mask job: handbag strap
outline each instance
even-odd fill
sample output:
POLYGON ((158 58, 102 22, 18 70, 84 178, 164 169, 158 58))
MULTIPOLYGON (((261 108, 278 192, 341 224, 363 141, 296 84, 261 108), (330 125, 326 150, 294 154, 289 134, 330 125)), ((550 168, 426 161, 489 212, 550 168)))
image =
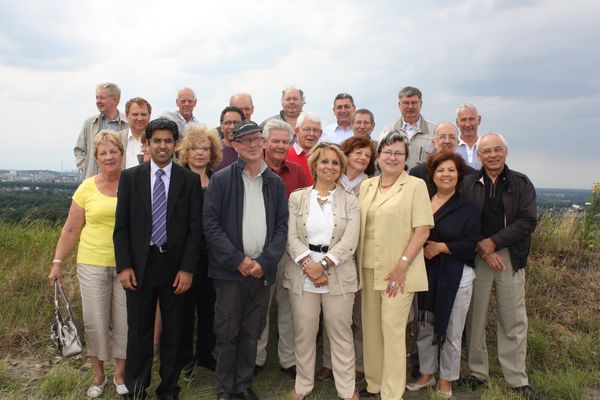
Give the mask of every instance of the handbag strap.
POLYGON ((70 303, 68 301, 64 292, 63 286, 59 284, 57 280, 55 280, 55 294, 54 296, 55 310, 60 316, 59 294, 60 292, 60 298, 61 296, 64 303, 67 311, 67 317, 72 318, 70 303))

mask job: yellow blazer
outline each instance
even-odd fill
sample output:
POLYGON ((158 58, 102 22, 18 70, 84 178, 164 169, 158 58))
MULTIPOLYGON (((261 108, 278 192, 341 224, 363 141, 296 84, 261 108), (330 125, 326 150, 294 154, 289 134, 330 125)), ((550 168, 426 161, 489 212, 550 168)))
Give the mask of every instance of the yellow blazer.
MULTIPOLYGON (((329 252, 340 259, 340 263, 329 269, 329 294, 334 295, 358 291, 358 275, 354 255, 359 236, 360 211, 356 197, 353 193, 346 191, 339 184, 333 196, 334 229, 329 245, 329 252)), ((303 290, 305 277, 300 266, 294 262, 295 258, 308 250, 308 243, 306 227, 310 203, 310 195, 312 187, 297 190, 290 195, 287 252, 290 258, 286 264, 283 285, 286 288, 297 294, 301 294, 303 290)))
MULTIPOLYGON (((433 227, 434 223, 429 196, 425 182, 421 179, 410 176, 404 171, 392 187, 387 192, 377 194, 380 180, 379 176, 365 180, 361 185, 359 196, 359 202, 361 211, 360 226, 360 237, 357 252, 357 260, 359 265, 360 281, 362 286, 362 269, 367 262, 374 271, 374 290, 385 290, 387 283, 383 278, 396 266, 402 255, 416 226, 428 226, 433 227), (368 209, 373 206, 377 208, 375 215, 375 248, 373 260, 362 260, 365 242, 364 236, 368 209)), ((422 249, 409 267, 405 283, 405 289, 410 292, 428 291, 428 283, 423 253, 422 249)))

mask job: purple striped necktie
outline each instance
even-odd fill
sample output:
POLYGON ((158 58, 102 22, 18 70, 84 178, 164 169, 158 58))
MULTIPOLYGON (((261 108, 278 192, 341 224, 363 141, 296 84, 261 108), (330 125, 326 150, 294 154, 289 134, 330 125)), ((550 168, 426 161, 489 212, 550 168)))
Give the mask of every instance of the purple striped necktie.
POLYGON ((164 182, 161 175, 165 174, 164 169, 158 169, 155 174, 156 178, 153 191, 152 216, 152 231, 151 238, 154 245, 161 246, 167 242, 166 218, 167 202, 164 182))

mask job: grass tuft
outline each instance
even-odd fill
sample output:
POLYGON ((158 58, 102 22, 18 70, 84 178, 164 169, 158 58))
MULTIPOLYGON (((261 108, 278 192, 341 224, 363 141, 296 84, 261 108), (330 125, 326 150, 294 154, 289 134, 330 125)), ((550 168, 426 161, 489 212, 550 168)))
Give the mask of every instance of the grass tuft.
POLYGON ((39 392, 40 398, 55 399, 74 399, 79 398, 83 390, 80 384, 82 377, 82 373, 78 370, 66 365, 58 365, 50 370, 46 378, 41 383, 39 386, 39 392))

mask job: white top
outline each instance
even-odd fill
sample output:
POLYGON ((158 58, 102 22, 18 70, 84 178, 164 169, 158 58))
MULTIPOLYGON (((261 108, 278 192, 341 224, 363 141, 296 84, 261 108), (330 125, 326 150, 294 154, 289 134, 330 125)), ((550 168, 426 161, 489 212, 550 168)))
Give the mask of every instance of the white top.
POLYGON ((319 142, 328 142, 332 143, 341 144, 345 140, 353 136, 354 134, 351 124, 347 129, 341 127, 336 123, 333 124, 328 126, 323 129, 323 135, 320 137, 319 142))
POLYGON ((263 179, 262 174, 267 168, 266 163, 262 162, 260 172, 253 178, 247 170, 242 171, 242 178, 244 186, 244 196, 242 226, 242 237, 244 253, 251 258, 258 258, 262 253, 267 235, 266 215, 264 201, 263 190, 263 179))
POLYGON ((476 276, 476 275, 473 268, 467 265, 464 265, 463 272, 461 280, 459 284, 459 288, 467 287, 467 286, 471 285, 474 280, 476 276))
POLYGON ((126 148, 125 161, 125 168, 130 168, 139 165, 139 161, 137 156, 142 153, 142 148, 141 135, 140 139, 136 139, 133 135, 130 128, 128 131, 126 148))
MULTIPOLYGON (((326 203, 322 206, 318 203, 317 197, 318 193, 314 188, 310 194, 309 210, 306 222, 306 229, 309 244, 318 245, 329 245, 333 232, 334 226, 333 203, 333 196, 335 189, 329 192, 326 203)), ((340 260, 336 257, 329 253, 325 254, 308 250, 296 257, 295 262, 297 263, 303 258, 308 255, 316 262, 321 261, 326 255, 336 266, 340 260)), ((328 293, 329 289, 328 285, 317 288, 307 276, 304 283, 304 291, 315 293, 328 293)))

